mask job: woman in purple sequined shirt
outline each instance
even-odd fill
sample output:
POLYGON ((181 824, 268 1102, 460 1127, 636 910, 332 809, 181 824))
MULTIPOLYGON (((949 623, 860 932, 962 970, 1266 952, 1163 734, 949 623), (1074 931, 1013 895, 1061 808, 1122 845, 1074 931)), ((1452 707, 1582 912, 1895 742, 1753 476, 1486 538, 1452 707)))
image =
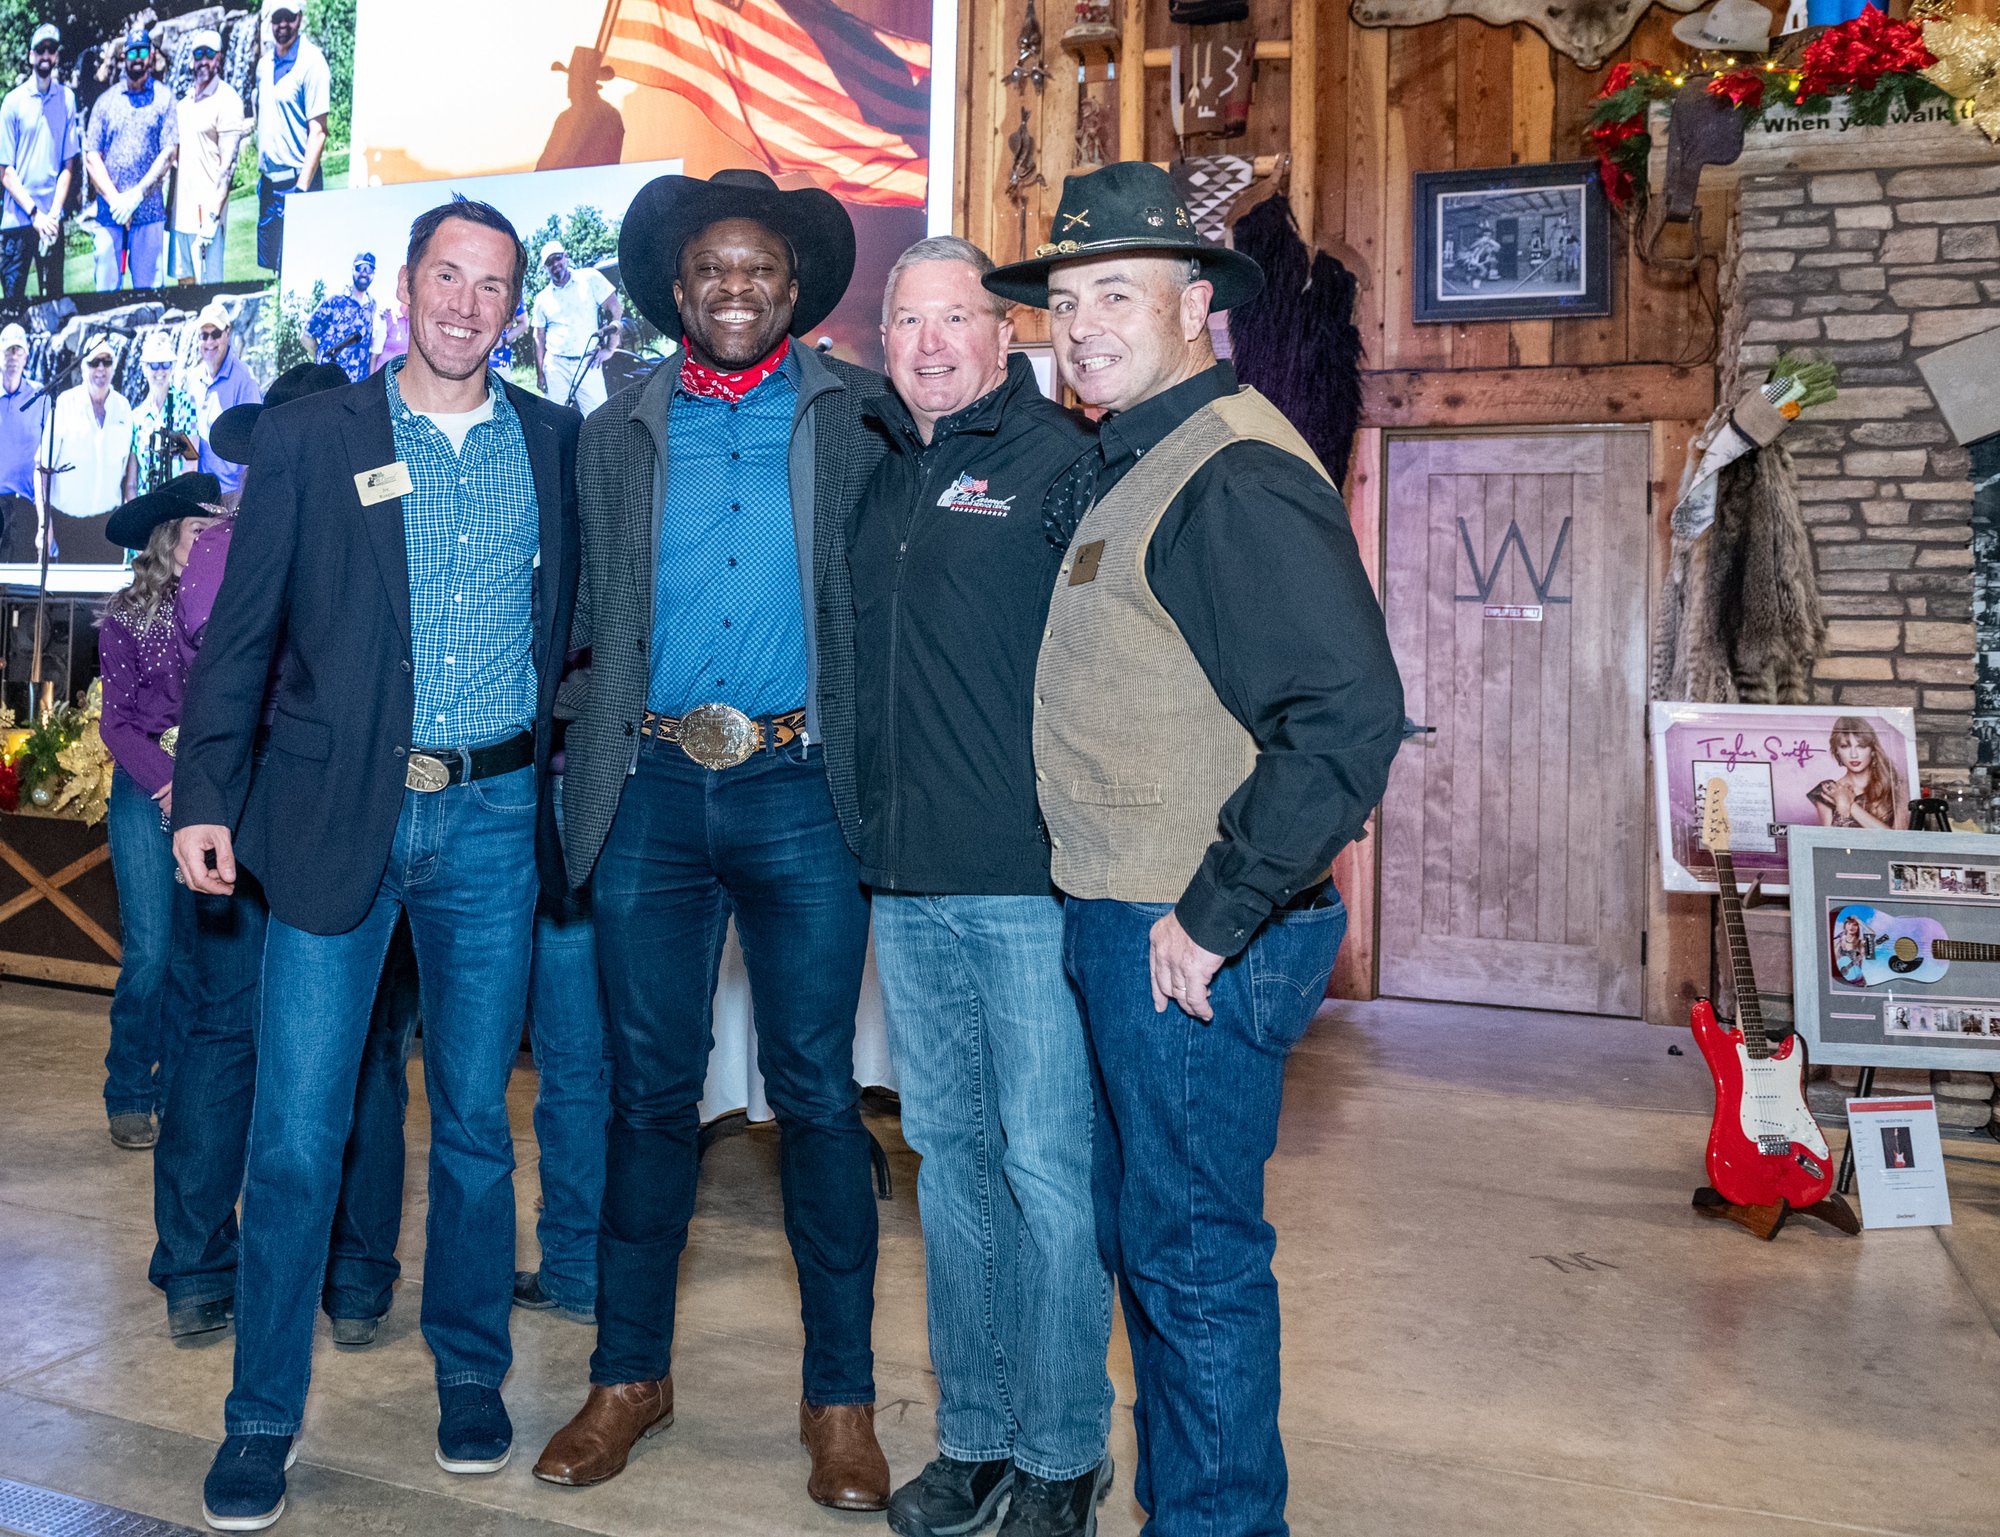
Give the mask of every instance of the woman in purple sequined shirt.
POLYGON ((171 1022, 166 1018, 177 957, 185 967, 187 924, 193 916, 185 889, 177 885, 166 819, 171 807, 172 759, 160 739, 178 721, 186 672, 173 613, 179 577, 197 536, 216 522, 220 492, 213 476, 187 475, 117 510, 106 532, 136 550, 131 583, 109 599, 100 626, 103 708, 101 733, 115 765, 107 822, 120 914, 122 962, 111 1006, 105 1101, 114 1142, 131 1149, 152 1146, 163 1091, 161 1067, 171 1022))

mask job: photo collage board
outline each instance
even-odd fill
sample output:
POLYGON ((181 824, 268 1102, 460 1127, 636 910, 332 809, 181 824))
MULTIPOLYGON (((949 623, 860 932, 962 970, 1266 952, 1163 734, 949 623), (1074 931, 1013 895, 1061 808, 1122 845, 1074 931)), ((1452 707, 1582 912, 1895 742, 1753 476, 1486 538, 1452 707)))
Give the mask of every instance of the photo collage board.
POLYGON ((1982 1071, 2000 1070, 2000 836, 1795 827, 1789 840, 1796 1010, 1813 1061, 1828 1064, 1903 1066, 1982 1071))
POLYGON ((879 364, 882 279, 909 243, 949 226, 949 175, 934 183, 930 164, 951 165, 951 80, 933 78, 932 50, 955 58, 956 7, 948 0, 339 0, 166 0, 144 7, 98 0, 0 0, 0 565, 0 585, 37 586, 44 498, 52 536, 50 592, 93 593, 122 586, 124 557, 101 538, 101 518, 120 501, 181 469, 169 434, 185 433, 234 500, 243 476, 207 451, 212 420, 302 362, 334 362, 358 382, 409 348, 408 317, 396 292, 412 219, 457 195, 491 202, 513 221, 529 251, 524 294, 491 364, 515 384, 591 410, 674 350, 623 291, 616 256, 626 208, 654 177, 752 167, 791 187, 817 184, 841 199, 856 226, 857 264, 845 301, 806 341, 861 364, 879 364))

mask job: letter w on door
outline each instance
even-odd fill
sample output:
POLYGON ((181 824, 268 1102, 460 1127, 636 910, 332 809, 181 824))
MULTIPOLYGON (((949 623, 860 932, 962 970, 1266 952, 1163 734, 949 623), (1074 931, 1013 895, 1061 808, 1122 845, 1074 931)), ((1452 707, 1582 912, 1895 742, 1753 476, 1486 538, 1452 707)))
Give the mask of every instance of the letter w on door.
POLYGON ((1489 598, 1510 546, 1517 551, 1538 602, 1546 604, 1567 604, 1572 600, 1568 595, 1555 596, 1550 593, 1573 520, 1565 516, 1560 526, 1544 571, 1538 573, 1517 523, 1511 520, 1490 567, 1483 570, 1465 519, 1461 517, 1456 520, 1477 592, 1469 594, 1454 594, 1457 602, 1485 603, 1489 598))

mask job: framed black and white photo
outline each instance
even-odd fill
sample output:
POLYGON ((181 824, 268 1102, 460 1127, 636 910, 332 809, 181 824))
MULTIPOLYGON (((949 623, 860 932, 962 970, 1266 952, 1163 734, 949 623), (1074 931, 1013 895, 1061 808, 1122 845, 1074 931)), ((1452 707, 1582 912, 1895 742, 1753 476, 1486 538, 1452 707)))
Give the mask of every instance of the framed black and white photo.
POLYGON ((1415 177, 1414 320, 1420 323, 1608 315, 1611 311, 1608 213, 1596 162, 1580 162, 1417 173, 1415 177))

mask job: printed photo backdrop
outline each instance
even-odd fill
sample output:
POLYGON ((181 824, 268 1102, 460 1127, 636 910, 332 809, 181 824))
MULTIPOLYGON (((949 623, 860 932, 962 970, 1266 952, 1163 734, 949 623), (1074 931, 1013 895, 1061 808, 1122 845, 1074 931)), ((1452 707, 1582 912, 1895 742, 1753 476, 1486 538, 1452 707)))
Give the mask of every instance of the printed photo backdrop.
POLYGON ((898 253, 926 233, 932 142, 932 0, 452 0, 360 0, 352 154, 356 184, 383 185, 512 172, 679 159, 693 177, 730 167, 763 168, 785 185, 818 184, 841 198, 856 226, 856 273, 843 303, 820 329, 840 356, 879 366, 882 281, 898 253))

